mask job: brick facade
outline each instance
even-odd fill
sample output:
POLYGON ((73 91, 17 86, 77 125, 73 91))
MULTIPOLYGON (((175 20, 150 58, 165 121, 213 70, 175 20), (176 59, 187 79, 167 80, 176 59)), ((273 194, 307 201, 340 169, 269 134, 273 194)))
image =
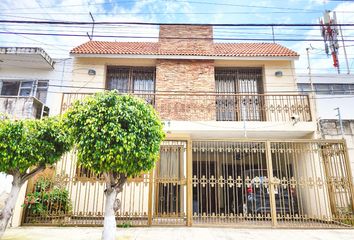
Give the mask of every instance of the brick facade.
MULTIPOLYGON (((174 91, 178 92, 177 96, 165 95, 157 95, 156 102, 157 109, 163 119, 185 120, 186 121, 201 119, 210 120, 215 120, 215 96, 201 98, 189 92, 215 92, 214 67, 214 61, 206 60, 175 60, 159 59, 156 65, 156 92, 174 91), (188 94, 181 94, 186 92, 190 93, 188 94)), ((177 51, 188 54, 195 51, 209 53, 213 48, 213 40, 212 42, 213 32, 212 27, 208 26, 189 26, 170 25, 166 26, 160 26, 159 53, 167 53, 177 51), (185 38, 199 38, 197 39, 183 39, 185 38)))
POLYGON ((159 52, 163 54, 176 53, 177 50, 181 55, 186 54, 193 54, 194 52, 198 52, 198 54, 210 55, 213 51, 214 48, 213 43, 213 28, 210 26, 204 26, 196 25, 198 26, 182 25, 164 25, 160 26, 159 37, 159 52))
POLYGON ((191 94, 191 92, 215 92, 214 67, 214 61, 204 60, 158 60, 156 68, 156 91, 162 93, 168 91, 175 91, 177 95, 160 95, 156 96, 156 103, 157 109, 163 119, 186 120, 184 121, 201 119, 208 120, 215 120, 215 96, 202 97, 195 94, 191 94))

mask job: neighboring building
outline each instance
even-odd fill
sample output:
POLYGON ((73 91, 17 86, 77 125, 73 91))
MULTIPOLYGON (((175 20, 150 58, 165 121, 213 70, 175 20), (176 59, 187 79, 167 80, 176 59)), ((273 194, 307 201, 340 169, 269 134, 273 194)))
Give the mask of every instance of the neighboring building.
MULTIPOLYGON (((3 114, 7 117, 14 119, 23 119, 34 118, 38 119, 44 116, 51 115, 56 115, 60 113, 60 106, 62 98, 62 91, 66 91, 65 86, 71 83, 72 67, 71 59, 52 59, 43 49, 35 47, 0 47, 0 114, 3 114)), ((0 189, 1 201, 3 201, 7 192, 9 192, 11 188, 12 177, 0 173, 0 189)), ((17 225, 20 223, 19 219, 21 207, 18 207, 15 212, 13 225, 17 225)), ((22 205, 26 187, 27 186, 23 186, 17 206, 22 205)))
POLYGON ((35 47, 0 47, 0 112, 5 113, 12 118, 20 119, 25 118, 39 118, 45 115, 56 115, 60 113, 61 92, 66 91, 66 86, 69 85, 72 73, 72 59, 52 59, 43 49, 35 47))
MULTIPOLYGON (((61 108, 64 112, 73 102, 97 91, 116 89, 123 94, 132 94, 142 98, 155 107, 164 123, 167 139, 161 144, 160 157, 154 170, 128 181, 119 197, 121 206, 117 213, 117 223, 127 225, 208 225, 304 227, 349 227, 353 222, 353 193, 350 171, 341 167, 348 164, 348 158, 344 142, 340 140, 316 140, 317 123, 313 104, 308 94, 294 94, 297 88, 294 72, 294 62, 298 57, 297 53, 278 44, 270 43, 213 43, 213 30, 211 26, 189 25, 160 25, 159 42, 108 42, 90 41, 75 48, 70 52, 74 58, 71 89, 63 95, 61 108)), ((104 183, 101 177, 78 165, 75 152, 66 155, 56 166, 53 183, 62 187, 66 197, 60 202, 48 199, 43 206, 47 210, 39 213, 27 208, 24 214, 23 224, 102 225, 104 202, 104 183)), ((31 186, 28 192, 38 191, 38 187, 31 186)))
MULTIPOLYGON (((354 99, 354 75, 336 74, 313 74, 311 77, 313 85, 316 95, 317 117, 321 119, 338 119, 337 112, 335 108, 339 107, 342 115, 342 119, 354 119, 354 113, 353 109, 354 99)), ((297 79, 298 89, 300 92, 305 94, 311 92, 311 86, 309 80, 309 76, 306 74, 300 74, 295 78, 297 79)))
MULTIPOLYGON (((354 75, 339 74, 314 74, 311 77, 316 95, 316 103, 317 115, 319 122, 320 131, 323 138, 328 139, 340 139, 344 136, 345 140, 346 140, 352 172, 352 177, 354 174, 354 114, 353 108, 354 104, 354 75), (336 108, 339 108, 341 116, 343 129, 343 134, 342 136, 338 115, 336 108)), ((311 92, 311 86, 309 82, 309 77, 307 74, 297 75, 298 88, 302 93, 311 92)))

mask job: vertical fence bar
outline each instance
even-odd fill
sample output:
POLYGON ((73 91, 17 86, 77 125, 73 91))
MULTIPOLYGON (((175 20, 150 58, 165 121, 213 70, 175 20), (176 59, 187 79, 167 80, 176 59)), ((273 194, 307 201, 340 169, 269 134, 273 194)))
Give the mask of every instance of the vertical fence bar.
POLYGON ((192 226, 192 219, 193 205, 192 203, 193 199, 193 195, 192 190, 193 192, 192 185, 192 141, 188 139, 187 144, 187 188, 187 226, 192 226))
POLYGON ((154 170, 151 170, 149 176, 149 182, 148 199, 148 226, 151 226, 152 224, 152 220, 153 210, 152 212, 153 204, 153 193, 154 175, 154 170))
POLYGON ((273 171, 272 160, 271 147, 271 143, 270 141, 266 141, 266 160, 268 172, 269 184, 269 195, 271 212, 272 226, 272 227, 276 227, 277 225, 276 207, 275 198, 274 186, 273 171))

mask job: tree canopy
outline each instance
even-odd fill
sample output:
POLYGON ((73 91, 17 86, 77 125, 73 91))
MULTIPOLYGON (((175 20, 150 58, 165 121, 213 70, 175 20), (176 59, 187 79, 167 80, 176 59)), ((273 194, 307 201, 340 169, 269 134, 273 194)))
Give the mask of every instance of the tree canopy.
POLYGON ((80 163, 84 166, 98 173, 113 172, 125 175, 129 177, 151 169, 158 156, 160 143, 164 137, 162 125, 156 113, 154 108, 143 100, 129 95, 122 95, 115 91, 111 91, 96 94, 76 103, 66 112, 65 121, 73 137, 78 150, 78 158, 80 163))
POLYGON ((14 120, 4 119, 0 120, 0 171, 13 176, 12 188, 3 208, 0 210, 0 238, 1 238, 8 224, 9 220, 12 215, 15 204, 22 185, 30 178, 45 168, 47 164, 52 164, 59 160, 62 155, 71 148, 71 142, 67 135, 59 118, 46 118, 38 120, 27 119, 14 121, 14 120))
POLYGON ((64 129, 61 121, 57 118, 46 118, 39 120, 29 119, 16 121, 7 119, 1 120, 0 129, 0 172, 4 172, 12 175, 16 174, 21 176, 21 180, 24 181, 33 175, 33 172, 27 173, 27 169, 37 167, 41 169, 35 169, 37 172, 45 168, 46 164, 52 164, 59 160, 63 153, 70 150, 71 144, 64 129))

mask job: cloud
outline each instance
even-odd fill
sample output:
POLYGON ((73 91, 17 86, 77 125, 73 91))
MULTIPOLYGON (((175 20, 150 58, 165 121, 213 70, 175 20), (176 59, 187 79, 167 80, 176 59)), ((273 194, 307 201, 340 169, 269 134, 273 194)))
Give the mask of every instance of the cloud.
MULTIPOLYGON (((316 23, 321 13, 318 9, 324 0, 292 1, 281 3, 268 0, 258 1, 256 5, 271 7, 290 8, 298 9, 304 7, 317 10, 319 13, 296 13, 284 10, 240 7, 222 4, 232 4, 230 0, 219 0, 220 5, 196 3, 186 1, 162 0, 142 0, 138 1, 120 0, 79 0, 75 1, 69 0, 19 0, 15 7, 12 0, 1 0, 0 8, 3 19, 35 20, 40 19, 51 19, 69 21, 92 21, 88 12, 92 12, 96 21, 152 22, 166 22, 215 23, 248 23, 252 22, 265 23, 286 23, 303 22, 316 23), (209 12, 213 14, 195 14, 209 12)), ((37 36, 27 35, 12 35, 0 34, 0 41, 3 46, 35 46, 44 48, 52 57, 68 57, 72 48, 89 40, 85 32, 91 33, 91 25, 84 26, 8 25, 0 25, 0 31, 9 32, 29 32, 63 34, 82 34, 82 37, 37 36)), ((119 41, 156 41, 156 38, 134 38, 144 36, 158 37, 158 26, 101 26, 95 25, 94 40, 119 41), (132 38, 99 38, 98 35, 125 36, 132 36, 132 38)), ((280 42, 297 51, 301 54, 300 60, 296 63, 299 72, 307 72, 306 48, 310 44, 317 49, 311 52, 311 61, 314 71, 334 71, 331 59, 326 57, 321 51, 324 47, 322 42, 280 42)), ((272 28, 233 28, 219 27, 214 30, 216 37, 235 38, 272 38, 272 28)), ((320 38, 320 31, 316 27, 309 31, 299 31, 293 28, 279 27, 274 29, 276 38, 320 38)), ((350 19, 354 19, 354 14, 348 13, 341 15, 338 11, 354 11, 354 3, 342 3, 337 5, 338 17, 342 22, 346 22, 350 19), (344 20, 342 16, 347 16, 344 20)), ((345 36, 353 36, 353 31, 348 29, 343 30, 345 36)), ((341 66, 344 66, 342 49, 340 49, 341 66)), ((249 1, 243 0, 239 4, 254 5, 249 1)), ((354 48, 348 46, 348 54, 353 54, 354 48)))
MULTIPOLYGON (((134 1, 88 0, 90 1, 82 0, 75 1, 69 0, 51 0, 47 1, 41 0, 23 0, 17 5, 22 7, 14 7, 12 0, 5 0, 0 2, 0 8, 5 19, 32 20, 39 20, 43 19, 69 21, 92 21, 89 12, 93 13, 95 21, 110 22, 182 22, 187 18, 192 21, 195 20, 191 14, 193 11, 188 2, 184 2, 149 0, 134 1), (184 15, 160 15, 154 13, 163 13, 168 13, 179 12, 187 13, 184 15)), ((0 40, 3 46, 21 46, 42 47, 53 57, 68 57, 69 51, 74 47, 89 40, 85 33, 91 33, 92 25, 79 26, 35 25, 8 25, 0 25, 0 31, 9 33, 14 32, 21 32, 63 34, 75 34, 84 35, 83 37, 43 36, 0 34, 0 40)), ((157 41, 158 33, 158 26, 95 25, 94 36, 94 40, 119 41, 157 41), (131 38, 108 37, 104 38, 98 37, 99 36, 131 36, 131 38), (156 38, 135 38, 144 36, 154 37, 156 38)))

